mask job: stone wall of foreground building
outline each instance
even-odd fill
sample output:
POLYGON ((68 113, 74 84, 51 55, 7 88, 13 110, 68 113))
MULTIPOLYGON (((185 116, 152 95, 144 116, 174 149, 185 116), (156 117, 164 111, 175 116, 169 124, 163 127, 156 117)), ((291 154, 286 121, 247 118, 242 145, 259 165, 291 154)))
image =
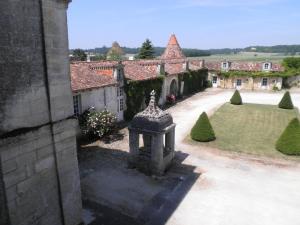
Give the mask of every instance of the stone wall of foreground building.
POLYGON ((68 1, 64 0, 8 0, 0 2, 0 25, 1 29, 0 40, 0 215, 0 225, 30 225, 35 224, 48 225, 77 225, 81 223, 81 200, 79 176, 76 148, 75 129, 78 123, 72 117, 73 113, 72 96, 70 81, 68 55, 67 23, 66 12, 68 1))

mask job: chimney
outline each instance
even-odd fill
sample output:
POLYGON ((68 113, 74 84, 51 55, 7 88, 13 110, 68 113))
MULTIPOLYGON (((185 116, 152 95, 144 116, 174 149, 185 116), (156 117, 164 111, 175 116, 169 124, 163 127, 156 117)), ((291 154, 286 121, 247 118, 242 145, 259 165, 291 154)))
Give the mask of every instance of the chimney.
POLYGON ((87 54, 87 62, 91 62, 90 58, 90 54, 87 54))
POLYGON ((183 70, 188 71, 189 69, 189 62, 187 59, 183 64, 183 70))
POLYGON ((200 68, 204 68, 205 66, 205 60, 203 59, 199 61, 199 64, 200 68))
POLYGON ((160 75, 165 75, 165 65, 162 61, 161 63, 157 64, 157 74, 160 75))

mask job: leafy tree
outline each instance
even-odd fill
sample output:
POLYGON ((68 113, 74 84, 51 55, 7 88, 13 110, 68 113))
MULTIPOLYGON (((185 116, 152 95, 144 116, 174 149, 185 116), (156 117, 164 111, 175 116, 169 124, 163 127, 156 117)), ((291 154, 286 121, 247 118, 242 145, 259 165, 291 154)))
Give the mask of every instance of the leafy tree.
POLYGON ((80 49, 76 49, 74 50, 73 51, 73 56, 76 60, 85 61, 87 60, 87 56, 84 50, 80 49))
POLYGON ((107 55, 107 59, 112 60, 121 60, 124 54, 123 50, 122 49, 118 43, 116 42, 115 41, 112 45, 111 49, 108 51, 107 55))
POLYGON ((296 118, 294 118, 288 125, 276 143, 276 149, 281 152, 287 155, 300 155, 300 123, 298 119, 296 118))
POLYGON ((242 105, 243 103, 242 104, 242 99, 238 90, 236 90, 233 95, 231 99, 230 100, 231 104, 236 105, 242 105))
POLYGON ((141 59, 153 59, 154 57, 154 52, 155 54, 154 48, 150 40, 149 39, 145 39, 147 40, 142 44, 142 46, 139 51, 138 58, 141 59))
POLYGON ((216 139, 214 131, 211 125, 207 115, 205 112, 203 112, 198 119, 191 131, 191 138, 194 140, 201 142, 207 142, 212 141, 216 139))
POLYGON ((284 69, 300 69, 300 57, 288 57, 284 59, 282 64, 284 64, 282 65, 286 68, 284 69))
POLYGON ((279 108, 286 109, 294 109, 294 108, 291 98, 289 91, 286 91, 278 106, 279 108))

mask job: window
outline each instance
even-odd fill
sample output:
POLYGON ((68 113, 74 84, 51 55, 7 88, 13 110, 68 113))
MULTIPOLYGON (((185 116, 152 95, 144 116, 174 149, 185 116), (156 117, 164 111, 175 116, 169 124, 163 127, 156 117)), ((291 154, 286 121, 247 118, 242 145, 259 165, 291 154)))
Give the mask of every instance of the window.
POLYGON ((119 98, 118 111, 120 112, 124 110, 124 100, 122 97, 120 100, 119 98))
POLYGON ((124 95, 124 92, 123 87, 118 87, 117 90, 117 96, 120 97, 124 95))
POLYGON ((267 78, 263 78, 262 81, 262 86, 267 86, 268 83, 268 79, 267 78))
POLYGON ((271 63, 264 63, 263 66, 263 70, 270 70, 271 68, 271 63))
POLYGON ((237 79, 236 84, 237 86, 241 86, 242 84, 242 80, 241 79, 237 79))
POLYGON ((213 84, 215 84, 217 83, 217 77, 215 75, 213 78, 213 82, 212 80, 213 84))
POLYGON ((121 81, 122 76, 121 75, 121 69, 118 69, 117 74, 117 81, 121 81))
POLYGON ((227 67, 227 63, 225 62, 222 64, 222 68, 226 69, 227 67))
POLYGON ((78 116, 80 115, 82 111, 81 106, 81 95, 77 95, 73 96, 73 101, 74 111, 74 115, 78 116))

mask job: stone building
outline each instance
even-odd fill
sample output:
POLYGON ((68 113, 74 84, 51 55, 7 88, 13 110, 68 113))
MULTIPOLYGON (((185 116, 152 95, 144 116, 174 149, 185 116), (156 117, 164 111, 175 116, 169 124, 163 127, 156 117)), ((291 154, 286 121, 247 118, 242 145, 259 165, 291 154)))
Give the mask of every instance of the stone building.
POLYGON ((227 88, 231 88, 253 90, 271 90, 275 87, 281 90, 283 81, 281 76, 277 76, 275 72, 283 72, 284 68, 280 64, 268 62, 233 62, 226 61, 222 62, 206 62, 205 65, 209 72, 209 79, 212 83, 212 87, 227 88), (230 71, 241 72, 241 74, 244 72, 265 72, 265 76, 256 77, 239 75, 232 77, 227 77, 223 75, 230 71))
POLYGON ((68 0, 31 0, 21 1, 9 0, 0 2, 0 22, 1 26, 0 43, 0 119, 0 225, 30 225, 34 224, 51 225, 77 225, 81 223, 81 200, 80 185, 76 149, 75 129, 77 123, 73 116, 72 96, 69 71, 67 23, 66 12, 68 0))
POLYGON ((119 61, 99 61, 97 62, 74 62, 70 64, 71 72, 71 83, 73 95, 74 113, 75 115, 79 115, 91 107, 94 107, 98 112, 106 109, 115 114, 119 122, 123 120, 125 107, 124 82, 124 67, 119 61))
POLYGON ((165 104, 168 95, 172 94, 176 96, 180 93, 183 93, 184 82, 180 86, 179 83, 179 75, 190 70, 200 70, 204 68, 204 62, 201 60, 190 60, 185 57, 177 40, 174 34, 171 36, 165 51, 161 57, 157 59, 145 60, 125 60, 121 62, 112 60, 108 61, 80 62, 75 62, 71 63, 71 74, 72 88, 74 100, 74 106, 75 114, 79 114, 90 107, 95 107, 98 111, 106 108, 117 116, 119 121, 123 120, 123 111, 126 110, 126 96, 123 90, 124 83, 124 79, 137 81, 153 79, 159 76, 164 76, 164 81, 161 95, 159 99, 159 104, 161 105, 165 104), (179 91, 179 85, 181 88, 179 91))

